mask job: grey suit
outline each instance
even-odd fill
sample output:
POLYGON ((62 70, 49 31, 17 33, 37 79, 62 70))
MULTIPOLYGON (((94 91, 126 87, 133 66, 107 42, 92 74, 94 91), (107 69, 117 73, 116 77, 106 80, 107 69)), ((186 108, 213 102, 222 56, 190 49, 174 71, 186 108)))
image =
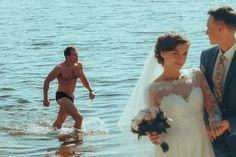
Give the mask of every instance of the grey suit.
MULTIPOLYGON (((223 135, 219 137, 214 141, 213 146, 216 153, 216 157, 236 157, 236 53, 235 53, 232 60, 227 74, 223 91, 223 95, 222 104, 220 106, 222 113, 222 118, 227 120, 229 121, 231 126, 231 130, 230 131, 226 131, 223 135)), ((213 85, 212 77, 216 59, 219 52, 219 48, 220 47, 216 46, 202 52, 200 61, 201 68, 205 74, 205 76, 209 85, 211 90, 213 91, 214 83, 213 85)))

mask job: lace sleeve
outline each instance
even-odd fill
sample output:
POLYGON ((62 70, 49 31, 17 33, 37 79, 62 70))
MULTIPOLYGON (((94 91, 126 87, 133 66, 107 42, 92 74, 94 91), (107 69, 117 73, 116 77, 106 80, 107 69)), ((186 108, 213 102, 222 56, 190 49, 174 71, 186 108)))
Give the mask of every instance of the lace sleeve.
POLYGON ((147 94, 148 102, 148 103, 150 107, 153 106, 157 106, 156 99, 156 97, 157 93, 156 95, 155 85, 152 83, 148 88, 148 93, 147 91, 148 96, 147 94))
POLYGON ((148 102, 149 106, 152 107, 158 107, 159 105, 158 100, 157 102, 158 97, 157 99, 158 93, 158 91, 155 84, 152 83, 148 88, 148 93, 147 91, 148 96, 147 94, 148 102))
POLYGON ((197 79, 198 80, 202 90, 204 98, 204 101, 205 107, 208 113, 209 117, 209 123, 211 127, 213 124, 218 122, 222 120, 221 112, 219 106, 217 104, 216 100, 213 95, 209 87, 204 75, 202 71, 198 70, 196 73, 197 79))

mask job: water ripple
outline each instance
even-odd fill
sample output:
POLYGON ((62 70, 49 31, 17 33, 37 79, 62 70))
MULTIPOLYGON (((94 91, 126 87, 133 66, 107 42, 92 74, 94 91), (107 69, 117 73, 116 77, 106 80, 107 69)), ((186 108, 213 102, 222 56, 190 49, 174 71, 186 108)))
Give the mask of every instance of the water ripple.
POLYGON ((15 91, 15 89, 10 87, 2 87, 1 89, 0 87, 0 92, 3 91, 15 91))
POLYGON ((31 103, 31 101, 21 98, 19 98, 15 101, 18 103, 23 104, 31 103))
POLYGON ((10 111, 15 108, 18 108, 20 106, 18 105, 1 105, 0 108, 0 110, 3 110, 10 111))
POLYGON ((11 97, 11 95, 1 95, 0 98, 0 100, 3 100, 7 98, 11 97))

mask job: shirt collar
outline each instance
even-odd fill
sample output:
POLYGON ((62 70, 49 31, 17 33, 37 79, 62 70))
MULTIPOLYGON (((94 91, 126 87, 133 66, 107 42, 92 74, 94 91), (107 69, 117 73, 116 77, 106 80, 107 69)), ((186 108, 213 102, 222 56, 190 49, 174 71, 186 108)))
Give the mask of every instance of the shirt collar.
MULTIPOLYGON (((236 50, 236 41, 231 47, 231 48, 227 50, 224 54, 224 55, 228 60, 232 60, 233 57, 236 50)), ((220 50, 220 54, 222 54, 222 50, 220 50)))

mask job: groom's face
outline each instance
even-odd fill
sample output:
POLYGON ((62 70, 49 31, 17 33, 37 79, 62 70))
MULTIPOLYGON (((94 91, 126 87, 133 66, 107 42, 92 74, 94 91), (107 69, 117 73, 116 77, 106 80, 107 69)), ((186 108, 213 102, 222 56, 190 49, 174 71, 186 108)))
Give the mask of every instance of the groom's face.
POLYGON ((218 38, 219 40, 218 35, 219 37, 218 26, 218 22, 216 21, 215 20, 213 16, 209 16, 207 24, 207 29, 206 33, 208 36, 211 44, 217 44, 218 39, 217 41, 218 38))

